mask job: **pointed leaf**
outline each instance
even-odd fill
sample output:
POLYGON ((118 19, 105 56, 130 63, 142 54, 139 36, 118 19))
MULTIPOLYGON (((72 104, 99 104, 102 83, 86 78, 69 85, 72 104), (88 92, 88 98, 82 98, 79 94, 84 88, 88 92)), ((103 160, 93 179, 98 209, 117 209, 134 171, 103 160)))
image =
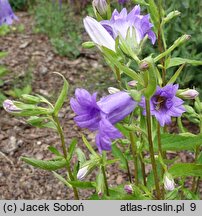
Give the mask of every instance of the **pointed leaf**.
POLYGON ((202 61, 200 61, 188 59, 176 57, 177 58, 171 58, 169 63, 166 68, 167 69, 171 67, 172 67, 184 64, 191 64, 193 66, 197 66, 202 65, 202 61))
POLYGON ((177 163, 179 164, 175 164, 169 169, 169 173, 172 174, 173 177, 185 177, 189 176, 202 177, 202 165, 200 164, 183 163, 177 163))
POLYGON ((21 157, 22 160, 27 163, 33 166, 44 170, 53 171, 60 169, 66 166, 66 161, 65 159, 55 160, 47 160, 49 161, 35 159, 26 157, 21 157))
POLYGON ((88 149, 93 155, 97 157, 98 155, 92 147, 84 135, 82 135, 82 139, 84 143, 88 149))
POLYGON ((74 187, 85 189, 91 188, 95 188, 96 187, 96 183, 94 182, 88 182, 74 181, 68 181, 69 183, 70 184, 74 187))
POLYGON ((168 82, 167 84, 171 84, 175 82, 179 76, 183 69, 185 65, 184 63, 183 65, 181 65, 177 71, 175 73, 168 82))
POLYGON ((72 188, 72 185, 70 183, 69 184, 67 180, 57 173, 53 171, 54 176, 67 186, 67 187, 72 188))
POLYGON ((50 147, 49 145, 48 150, 57 156, 62 157, 62 155, 55 147, 51 146, 50 147))
POLYGON ((58 73, 56 73, 62 77, 64 82, 62 90, 55 105, 54 112, 54 113, 57 117, 59 111, 60 111, 61 108, 67 96, 69 85, 67 81, 64 77, 64 76, 58 73))
POLYGON ((68 151, 69 155, 68 153, 68 158, 70 161, 72 157, 75 150, 76 146, 78 142, 76 138, 74 138, 73 140, 72 138, 68 151))
MULTIPOLYGON (((197 135, 189 136, 174 134, 162 134, 161 139, 162 145, 162 149, 165 151, 177 151, 188 150, 193 151, 195 150, 197 146, 201 146, 202 144, 202 134, 197 135)), ((154 144, 155 143, 155 149, 157 152, 158 147, 157 146, 157 139, 156 137, 154 144)))
POLYGON ((76 155, 77 153, 78 160, 81 166, 82 166, 82 164, 86 162, 86 158, 84 152, 79 148, 76 149, 76 155))

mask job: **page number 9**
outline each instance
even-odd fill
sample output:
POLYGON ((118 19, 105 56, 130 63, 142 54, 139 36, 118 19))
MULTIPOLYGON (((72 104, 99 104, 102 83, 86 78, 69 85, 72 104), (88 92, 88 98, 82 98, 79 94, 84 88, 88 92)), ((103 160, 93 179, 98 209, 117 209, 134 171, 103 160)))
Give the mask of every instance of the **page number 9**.
POLYGON ((190 205, 190 209, 191 211, 195 211, 196 209, 196 204, 195 203, 191 203, 190 205))

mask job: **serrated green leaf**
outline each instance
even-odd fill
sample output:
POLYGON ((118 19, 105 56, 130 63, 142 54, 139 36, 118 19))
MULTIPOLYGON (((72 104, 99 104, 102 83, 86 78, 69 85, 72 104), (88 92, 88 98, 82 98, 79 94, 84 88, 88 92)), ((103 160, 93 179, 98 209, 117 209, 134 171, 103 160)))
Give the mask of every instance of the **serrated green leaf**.
POLYGON ((58 98, 54 108, 54 113, 57 117, 59 111, 61 108, 67 96, 69 85, 67 81, 64 77, 64 76, 58 73, 56 73, 62 77, 64 82, 62 90, 58 98))
POLYGON ((78 160, 81 166, 82 166, 82 163, 83 165, 86 161, 86 158, 84 152, 79 148, 76 149, 76 155, 77 153, 78 160))
POLYGON ((179 76, 183 69, 185 65, 184 63, 183 65, 181 65, 171 78, 168 82, 167 84, 171 84, 175 82, 179 76))
POLYGON ((72 139, 70 144, 69 147, 68 151, 69 155, 68 153, 68 158, 70 161, 72 157, 75 150, 76 146, 78 142, 76 138, 72 139))
POLYGON ((42 101, 41 100, 39 97, 37 97, 32 95, 26 94, 22 94, 21 96, 22 100, 26 103, 36 104, 42 101))
POLYGON ((168 65, 167 65, 166 69, 168 69, 168 68, 184 64, 191 64, 193 66, 197 66, 202 65, 202 61, 200 61, 188 59, 176 57, 177 58, 171 58, 168 65))
POLYGON ((60 169, 66 166, 66 161, 65 159, 59 160, 47 160, 49 161, 35 159, 26 157, 21 157, 22 160, 28 164, 32 165, 33 166, 44 170, 53 171, 60 169))
POLYGON ((48 149, 49 151, 56 155, 60 157, 63 157, 61 153, 54 147, 53 146, 49 146, 48 149))
MULTIPOLYGON (((202 134, 201 134, 194 136, 190 136, 174 134, 162 134, 161 138, 162 146, 162 150, 165 151, 178 151, 187 150, 194 151, 197 146, 201 146, 202 144, 202 134)), ((156 137, 154 144, 155 142, 155 151, 159 150, 158 149, 157 144, 157 139, 156 137)))
POLYGON ((179 164, 174 164, 169 170, 168 172, 174 177, 185 177, 189 176, 202 177, 202 165, 200 164, 183 163, 177 163, 179 164))
POLYGON ((50 121, 48 122, 47 122, 43 124, 42 123, 42 128, 48 128, 52 129, 57 130, 57 128, 54 122, 50 121))

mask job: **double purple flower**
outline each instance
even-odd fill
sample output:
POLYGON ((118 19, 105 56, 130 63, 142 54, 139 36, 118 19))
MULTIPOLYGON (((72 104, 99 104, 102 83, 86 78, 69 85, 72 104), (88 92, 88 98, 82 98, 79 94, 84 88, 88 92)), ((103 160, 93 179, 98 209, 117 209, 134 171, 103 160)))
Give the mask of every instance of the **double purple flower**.
POLYGON ((128 93, 121 91, 111 95, 101 98, 98 102, 96 101, 97 93, 91 94, 84 89, 76 89, 75 94, 76 99, 71 98, 70 103, 72 110, 78 115, 74 119, 78 126, 82 128, 87 128, 92 131, 97 131, 96 139, 96 143, 99 151, 106 150, 106 151, 111 150, 111 141, 122 137, 122 135, 118 129, 113 125, 122 120, 133 111, 137 104, 129 95, 128 93))
MULTIPOLYGON (((150 101, 150 106, 151 114, 155 116, 161 126, 167 125, 171 123, 171 117, 177 117, 181 116, 184 111, 185 113, 185 109, 183 105, 184 101, 176 96, 176 95, 179 85, 177 84, 174 85, 170 84, 162 88, 161 89, 158 85, 156 92, 152 97, 150 101)), ((143 113, 143 115, 146 115, 146 111, 145 98, 143 97, 139 105, 144 108, 143 113)))
POLYGON ((115 9, 110 20, 104 20, 100 22, 102 25, 114 39, 120 34, 123 38, 124 40, 126 37, 129 29, 130 31, 130 35, 133 36, 132 33, 132 29, 133 27, 135 31, 137 44, 139 44, 147 34, 149 36, 147 37, 151 40, 152 44, 154 44, 156 40, 156 36, 154 32, 152 30, 153 24, 150 23, 149 18, 150 20, 150 16, 149 14, 145 15, 146 16, 140 14, 140 6, 138 5, 133 8, 133 10, 129 13, 128 13, 126 8, 123 8, 121 12, 120 13, 115 9))
POLYGON ((14 14, 12 9, 10 5, 8 0, 0 0, 0 25, 7 24, 7 25, 11 25, 13 21, 14 20, 18 20, 17 16, 14 14))

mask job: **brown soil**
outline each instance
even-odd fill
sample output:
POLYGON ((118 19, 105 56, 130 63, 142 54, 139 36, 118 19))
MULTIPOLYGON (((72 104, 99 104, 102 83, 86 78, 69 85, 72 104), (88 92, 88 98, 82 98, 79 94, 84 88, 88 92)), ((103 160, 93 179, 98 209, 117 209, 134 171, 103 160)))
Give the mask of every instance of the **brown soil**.
MULTIPOLYGON (((76 87, 83 87, 93 92, 97 90, 103 94, 106 93, 106 87, 115 85, 113 75, 109 69, 99 62, 95 50, 87 53, 82 50, 82 57, 72 61, 67 58, 58 56, 54 53, 47 37, 43 35, 33 33, 34 26, 32 17, 25 13, 19 13, 20 21, 25 27, 24 32, 13 32, 6 36, 0 38, 1 50, 8 51, 9 55, 5 59, 1 60, 11 71, 5 80, 4 85, 0 87, 5 91, 9 90, 13 84, 13 80, 16 80, 15 85, 20 85, 22 79, 27 76, 30 71, 32 75, 32 86, 33 94, 36 93, 43 95, 54 102, 62 85, 62 79, 51 72, 60 72, 66 77, 70 84, 70 97, 76 87)), ((37 129, 27 125, 24 119, 13 117, 5 112, 3 109, 0 109, 0 199, 73 199, 73 193, 55 178, 51 172, 36 169, 26 164, 20 160, 20 156, 28 156, 39 159, 48 159, 52 158, 52 154, 47 150, 48 145, 54 146, 60 150, 60 141, 58 135, 50 129, 37 129)), ((76 127, 73 120, 74 114, 70 109, 67 102, 59 114, 60 120, 64 128, 66 143, 68 144, 72 138, 78 137, 80 147, 83 147, 80 137, 80 129, 76 127)), ((117 165, 112 165, 109 171, 109 181, 110 185, 115 185, 123 183, 127 179, 125 174, 117 171, 119 169, 117 165)), ((180 153, 181 161, 193 160, 193 155, 188 155, 180 153)), ((94 135, 86 131, 81 131, 87 136, 88 140, 94 142, 94 135)), ((80 191, 81 197, 84 199, 88 197, 91 192, 87 191, 80 191)), ((95 179, 95 172, 91 177, 95 179)), ((60 173, 66 173, 63 169, 60 173)))

